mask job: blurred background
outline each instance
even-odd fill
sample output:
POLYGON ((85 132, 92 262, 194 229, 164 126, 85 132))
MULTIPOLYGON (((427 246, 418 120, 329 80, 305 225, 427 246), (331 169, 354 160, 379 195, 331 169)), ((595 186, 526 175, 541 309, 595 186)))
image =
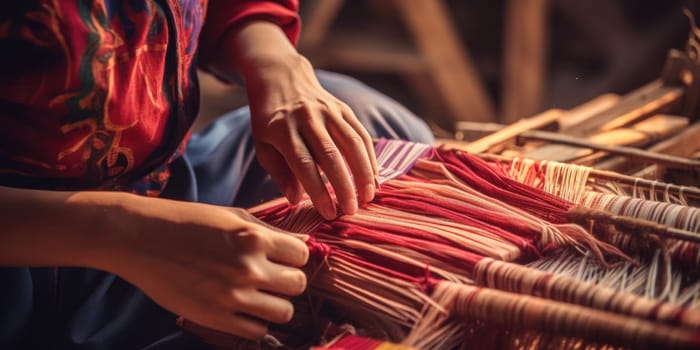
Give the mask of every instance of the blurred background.
MULTIPOLYGON (((689 0, 355 0, 301 0, 303 30, 298 47, 316 67, 350 75, 393 97, 430 123, 436 131, 451 129, 453 123, 460 120, 486 122, 509 123, 551 108, 567 109, 605 93, 623 94, 659 77, 667 52, 672 48, 683 48, 689 32, 689 21, 682 11, 685 6, 697 14, 697 3, 689 0)), ((240 87, 223 85, 202 73, 203 90, 199 128, 210 119, 245 103, 245 95, 240 87)))

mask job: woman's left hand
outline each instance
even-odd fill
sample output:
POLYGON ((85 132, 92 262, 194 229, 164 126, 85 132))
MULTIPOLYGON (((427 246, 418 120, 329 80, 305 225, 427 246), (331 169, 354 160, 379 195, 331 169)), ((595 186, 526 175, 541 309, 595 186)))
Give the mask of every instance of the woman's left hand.
POLYGON ((324 183, 323 174, 331 185, 343 213, 352 214, 356 212, 359 201, 363 203, 373 200, 375 189, 377 168, 373 145, 370 136, 348 106, 334 97, 321 86, 310 63, 302 56, 298 54, 283 60, 274 57, 268 60, 261 60, 261 68, 256 75, 246 77, 247 88, 252 118, 253 135, 258 159, 292 203, 298 202, 304 190, 324 217, 330 219, 336 217, 336 205, 324 183))
POLYGON ((306 191, 320 213, 328 220, 337 216, 336 199, 343 213, 352 214, 356 212, 359 202, 370 202, 374 197, 377 173, 377 163, 371 138, 350 108, 326 91, 320 84, 309 61, 298 53, 281 28, 271 22, 253 21, 235 30, 229 31, 222 40, 221 51, 208 67, 220 76, 231 79, 237 74, 242 74, 246 84, 251 113, 253 134, 258 159, 291 203, 298 203, 306 191), (327 188, 324 176, 332 188, 327 188))

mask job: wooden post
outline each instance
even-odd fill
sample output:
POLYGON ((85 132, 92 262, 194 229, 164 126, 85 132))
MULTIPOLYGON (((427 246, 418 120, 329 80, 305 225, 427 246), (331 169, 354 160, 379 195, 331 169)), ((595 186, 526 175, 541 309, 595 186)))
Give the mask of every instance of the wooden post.
POLYGON ((451 122, 459 120, 486 121, 494 121, 494 109, 490 98, 474 64, 461 42, 446 6, 442 0, 418 0, 414 1, 394 0, 395 5, 413 37, 425 61, 427 71, 434 81, 437 91, 436 97, 442 96, 447 110, 452 118, 451 122))
POLYGON ((546 67, 549 48, 548 26, 549 0, 506 0, 505 17, 502 88, 503 96, 501 122, 510 123, 520 118, 541 112, 544 104, 546 85, 546 67))
POLYGON ((321 0, 312 2, 309 7, 309 13, 305 14, 299 43, 299 47, 302 51, 308 48, 316 48, 320 46, 326 37, 333 22, 345 1, 343 0, 321 0))

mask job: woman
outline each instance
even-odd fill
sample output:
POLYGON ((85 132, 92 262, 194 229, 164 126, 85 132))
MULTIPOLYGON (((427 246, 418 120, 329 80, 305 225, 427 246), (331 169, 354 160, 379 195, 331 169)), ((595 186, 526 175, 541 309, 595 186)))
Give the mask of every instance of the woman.
POLYGON ((3 2, 0 17, 1 72, 0 93, 0 219, 4 226, 0 238, 0 289, 0 346, 4 348, 113 348, 117 349, 202 347, 198 339, 177 329, 174 315, 181 315, 203 326, 255 340, 266 334, 268 322, 286 323, 294 312, 288 298, 302 293, 307 282, 300 269, 309 256, 303 238, 265 226, 240 209, 282 193, 293 203, 307 193, 324 218, 334 218, 339 211, 348 215, 373 198, 377 170, 370 136, 400 137, 431 143, 430 131, 405 109, 356 81, 327 73, 317 74, 293 46, 299 31, 296 1, 112 0, 39 0, 3 2), (188 130, 197 112, 198 91, 195 70, 198 65, 226 81, 244 80, 251 106, 225 115, 210 128, 189 138, 188 130), (323 181, 325 175, 335 196, 331 196, 323 181))

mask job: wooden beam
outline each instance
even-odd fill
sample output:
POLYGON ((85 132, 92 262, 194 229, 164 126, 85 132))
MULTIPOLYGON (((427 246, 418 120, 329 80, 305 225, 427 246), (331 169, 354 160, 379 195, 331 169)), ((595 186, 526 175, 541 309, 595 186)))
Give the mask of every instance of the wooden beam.
POLYGON ((559 130, 565 133, 572 128, 583 123, 590 118, 616 105, 619 101, 621 97, 616 94, 608 93, 596 97, 567 111, 564 115, 562 115, 559 121, 559 130))
POLYGON ((664 113, 680 103, 682 97, 684 92, 682 87, 674 86, 666 86, 661 81, 656 80, 622 97, 620 101, 612 107, 580 123, 574 125, 570 125, 566 133, 575 136, 588 136, 600 131, 612 130, 640 120, 653 114, 664 113))
MULTIPOLYGON (((542 140, 553 142, 522 155, 527 158, 552 160, 562 162, 572 161, 592 154, 597 151, 604 151, 605 146, 626 146, 643 147, 675 134, 684 128, 688 126, 688 118, 679 116, 667 115, 656 115, 626 128, 616 129, 599 133, 586 138, 578 137, 562 134, 548 135, 543 133, 522 135, 524 138, 542 140)), ((611 153, 627 154, 623 148, 622 153, 613 151, 611 153)), ((604 156, 600 154, 598 158, 604 156)))
POLYGON ((462 44, 445 3, 441 0, 418 0, 414 1, 394 0, 393 2, 411 34, 425 60, 427 70, 434 80, 437 91, 436 96, 441 96, 453 122, 459 120, 494 121, 494 109, 490 98, 478 72, 467 51, 462 44))
MULTIPOLYGON (((637 160, 654 162, 670 167, 694 170, 700 169, 700 161, 652 151, 626 146, 602 144, 568 135, 559 134, 551 132, 537 131, 533 130, 521 134, 520 137, 531 139, 551 142, 564 145, 573 146, 577 148, 595 150, 626 157, 632 159, 637 160)), ((530 153, 526 155, 529 159, 534 154, 530 153)), ((558 157, 546 157, 549 159, 558 157)), ((551 159, 553 160, 562 161, 558 159, 551 159)))
POLYGON ((390 34, 368 28, 351 30, 339 29, 328 36, 324 45, 310 49, 306 52, 314 64, 321 66, 329 65, 359 72, 382 73, 391 73, 400 75, 413 74, 425 71, 425 63, 418 53, 415 47, 390 34))
POLYGON ((564 111, 556 109, 551 109, 529 118, 524 118, 493 133, 466 145, 462 149, 472 153, 479 153, 488 151, 491 147, 513 139, 524 132, 531 130, 539 129, 557 122, 559 118, 564 111))
MULTIPOLYGON (((700 122, 696 122, 677 135, 661 142, 649 148, 649 151, 661 153, 681 157, 688 157, 700 148, 700 122)), ((618 171, 628 166, 628 160, 622 157, 615 157, 595 165, 595 167, 600 169, 618 171)), ((661 174, 665 173, 665 167, 658 164, 652 164, 650 169, 644 169, 639 173, 652 173, 661 174)))
POLYGON ((550 0, 507 0, 505 7, 505 20, 503 54, 504 65, 502 79, 502 85, 503 97, 501 119, 502 123, 510 123, 522 117, 532 115, 541 111, 544 106, 547 76, 547 58, 549 54, 548 18, 550 5, 550 0))
POLYGON ((345 1, 343 0, 318 0, 307 3, 308 12, 304 13, 302 32, 299 39, 299 47, 302 51, 308 48, 314 48, 321 45, 329 32, 332 24, 345 1))

